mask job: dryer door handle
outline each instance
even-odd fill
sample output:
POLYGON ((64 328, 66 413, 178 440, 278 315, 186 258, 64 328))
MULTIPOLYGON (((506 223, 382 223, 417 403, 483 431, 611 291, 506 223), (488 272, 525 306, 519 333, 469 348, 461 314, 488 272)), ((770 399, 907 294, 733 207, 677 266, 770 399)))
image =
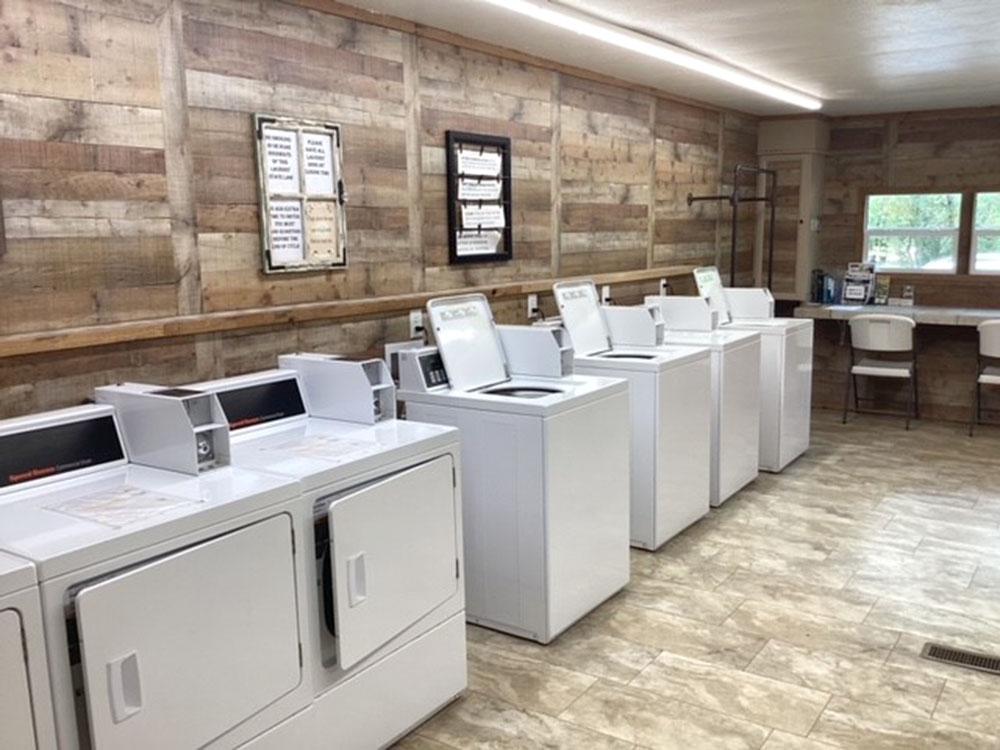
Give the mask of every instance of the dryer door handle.
POLYGON ((367 599, 367 577, 366 554, 363 550, 347 559, 347 572, 348 604, 352 608, 361 604, 367 599))
POLYGON ((137 652, 133 651, 128 654, 112 661, 107 664, 109 699, 113 720, 117 724, 122 722, 141 711, 142 705, 142 696, 138 657, 137 652))

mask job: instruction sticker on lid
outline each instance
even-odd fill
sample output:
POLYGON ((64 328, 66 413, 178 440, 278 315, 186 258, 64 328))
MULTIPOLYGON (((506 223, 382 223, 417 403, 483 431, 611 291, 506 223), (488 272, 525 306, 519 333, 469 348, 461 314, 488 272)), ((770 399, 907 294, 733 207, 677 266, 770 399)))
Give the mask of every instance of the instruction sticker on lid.
POLYGON ((300 457, 322 459, 338 464, 346 463, 372 455, 379 452, 381 446, 377 443, 359 441, 329 436, 314 436, 303 440, 289 441, 261 448, 262 451, 286 451, 300 457))
POLYGON ((127 485, 111 492, 100 491, 80 496, 44 507, 48 510, 114 528, 119 528, 144 522, 169 511, 188 505, 192 505, 199 501, 161 495, 136 487, 127 485))

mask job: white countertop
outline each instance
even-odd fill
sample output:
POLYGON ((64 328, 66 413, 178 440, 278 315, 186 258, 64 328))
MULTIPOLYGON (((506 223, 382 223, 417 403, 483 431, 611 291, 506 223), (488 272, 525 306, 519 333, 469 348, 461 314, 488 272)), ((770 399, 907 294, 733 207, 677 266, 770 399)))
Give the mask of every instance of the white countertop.
POLYGON ((847 320, 859 314, 887 314, 898 315, 910 318, 919 324, 976 327, 985 320, 1000 319, 1000 309, 939 307, 933 306, 850 305, 830 305, 802 304, 795 309, 795 317, 801 318, 847 320))

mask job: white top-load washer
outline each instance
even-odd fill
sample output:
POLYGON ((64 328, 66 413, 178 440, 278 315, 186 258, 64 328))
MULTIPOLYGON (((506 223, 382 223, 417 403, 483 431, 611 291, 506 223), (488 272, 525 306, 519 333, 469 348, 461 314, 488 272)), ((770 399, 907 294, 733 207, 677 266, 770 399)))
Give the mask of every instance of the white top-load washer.
POLYGON ((457 429, 395 419, 395 388, 381 359, 351 360, 324 354, 294 354, 280 357, 280 369, 198 384, 192 387, 217 394, 231 428, 231 463, 297 480, 304 494, 298 510, 310 529, 303 544, 314 561, 307 578, 309 616, 316 626, 303 654, 315 689, 313 725, 315 747, 372 748, 386 746, 462 693, 467 685, 466 664, 459 445, 457 429))
POLYGON ((720 329, 758 331, 762 337, 760 447, 760 469, 778 473, 808 449, 810 442, 814 322, 810 319, 774 318, 774 299, 769 290, 762 288, 725 288, 716 267, 697 268, 694 273, 700 295, 708 300, 711 309, 718 312, 720 329))
POLYGON ((88 747, 112 750, 233 747, 286 720, 309 704, 312 688, 299 660, 306 620, 304 598, 305 555, 296 555, 294 539, 300 535, 292 513, 299 491, 294 482, 227 466, 227 431, 213 397, 173 390, 146 394, 132 407, 127 455, 115 410, 107 405, 80 407, 0 422, 0 449, 7 483, 0 490, 0 548, 32 562, 38 578, 58 745, 65 750, 88 747), (186 467, 186 472, 159 469, 151 466, 186 467), (129 464, 126 455, 147 465, 129 464))
MULTIPOLYGON (((28 561, 0 551, 0 677, 0 748, 32 750, 53 750, 57 747, 46 660, 40 598, 34 566, 28 561)), ((0 487, 10 480, 5 464, 0 475, 0 487)), ((0 454, 0 466, 6 462, 0 454)))
POLYGON ((716 330, 715 317, 705 300, 697 297, 646 297, 646 307, 606 307, 605 312, 613 330, 620 329, 620 337, 631 342, 663 343, 680 346, 706 347, 711 351, 712 369, 712 409, 711 504, 717 507, 758 476, 759 451, 761 338, 755 331, 716 330), (678 317, 675 300, 688 300, 686 317, 678 317))
MULTIPOLYGON (((537 377, 511 373, 489 305, 482 294, 432 300, 427 309, 438 347, 399 351, 401 398, 409 418, 460 427, 462 444, 467 616, 469 621, 546 643, 627 584, 629 576, 629 405, 625 380, 589 376, 537 377)), ((562 353, 547 371, 562 372, 562 353)), ((508 353, 513 361, 529 359, 508 353)))
POLYGON ((709 349, 663 345, 654 349, 618 345, 610 329, 594 285, 590 280, 555 283, 554 292, 562 323, 568 334, 575 354, 574 367, 581 374, 621 377, 629 381, 631 424, 631 539, 634 546, 654 550, 709 512, 711 461, 711 361, 709 349))

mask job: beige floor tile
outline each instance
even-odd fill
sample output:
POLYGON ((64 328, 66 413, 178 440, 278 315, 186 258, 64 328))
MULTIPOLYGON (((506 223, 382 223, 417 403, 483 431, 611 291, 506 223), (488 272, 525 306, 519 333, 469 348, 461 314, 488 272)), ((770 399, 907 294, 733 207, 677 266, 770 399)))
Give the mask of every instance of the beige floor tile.
POLYGON ((827 750, 833 746, 860 750, 1000 747, 1000 678, 920 658, 926 641, 1000 653, 1000 471, 1000 428, 965 438, 961 426, 923 422, 907 433, 899 420, 859 416, 843 427, 836 414, 816 412, 811 451, 780 474, 767 474, 654 553, 632 551, 633 583, 547 646, 469 626, 471 691, 400 743, 401 750, 664 748, 690 750, 827 750), (862 622, 851 622, 870 604, 862 622))
POLYGON ((927 606, 910 601, 881 598, 876 603, 864 624, 880 628, 893 629, 923 636, 928 640, 938 640, 960 647, 991 651, 1000 651, 1000 627, 996 623, 956 611, 927 606))
POLYGON ((874 706, 834 696, 809 735, 810 738, 845 747, 869 750, 916 750, 920 749, 949 750, 996 750, 997 738, 915 716, 879 705, 874 706))
POLYGON ((711 561, 722 568, 741 568, 762 576, 771 575, 793 575, 806 583, 829 588, 840 588, 848 582, 854 573, 854 569, 851 565, 827 560, 815 561, 785 556, 779 553, 764 549, 749 549, 738 547, 728 547, 718 552, 711 561))
POLYGON ((932 521, 938 521, 954 524, 965 525, 980 529, 995 530, 997 519, 993 513, 982 510, 963 508, 926 502, 920 499, 910 498, 892 497, 882 501, 877 507, 880 512, 889 513, 898 518, 906 517, 932 521))
POLYGON ((622 603, 674 614, 701 621, 718 624, 725 620, 743 601, 743 596, 718 593, 689 587, 673 582, 639 576, 632 579, 619 598, 622 603))
POLYGON ((728 593, 744 597, 748 600, 775 603, 792 607, 801 612, 830 616, 850 622, 860 622, 864 620, 877 598, 861 592, 842 590, 817 586, 795 576, 763 575, 746 570, 738 570, 715 589, 719 593, 728 593))
POLYGON ((496 697, 524 709, 557 715, 591 686, 597 678, 481 643, 468 643, 469 685, 470 689, 496 697))
POLYGON ((981 684, 977 685, 949 680, 945 685, 933 715, 935 720, 955 725, 972 730, 994 735, 1000 735, 1000 677, 993 676, 993 685, 981 684))
POLYGON ((657 654, 662 650, 716 664, 740 669, 747 665, 765 643, 765 639, 741 633, 732 628, 703 622, 640 607, 622 605, 607 617, 603 627, 609 632, 621 638, 655 648, 657 654))
POLYGON ((665 697, 692 703, 735 717, 802 735, 806 734, 830 698, 829 693, 819 691, 676 655, 663 653, 631 682, 630 686, 656 693, 665 697))
POLYGON ((773 638, 814 650, 825 650, 852 656, 862 656, 880 660, 885 658, 898 638, 896 631, 867 624, 852 623, 829 617, 800 612, 793 607, 750 601, 742 604, 724 624, 742 632, 766 638, 773 638))
POLYGON ((967 616, 978 618, 986 622, 992 622, 1000 637, 1000 599, 971 592, 965 588, 912 578, 894 579, 862 573, 857 574, 848 584, 845 591, 874 597, 912 602, 918 605, 951 611, 967 616))
POLYGON ((1000 531, 995 523, 988 527, 974 527, 964 524, 918 518, 911 516, 896 516, 885 528, 886 532, 904 535, 909 535, 948 541, 955 541, 967 546, 995 549, 1000 548, 1000 531))
POLYGON ((746 668, 748 672, 873 704, 883 704, 929 718, 944 685, 943 679, 896 667, 884 667, 879 660, 848 657, 830 652, 813 651, 772 639, 746 668))
POLYGON ((925 636, 903 633, 886 662, 887 666, 911 671, 921 675, 947 681, 951 683, 958 682, 979 686, 988 690, 1000 688, 1000 678, 986 673, 922 658, 921 653, 928 640, 925 636))
POLYGON ((470 626, 468 631, 470 642, 488 643, 493 647, 597 677, 623 683, 627 683, 656 657, 661 649, 620 637, 611 629, 602 627, 599 622, 589 619, 576 625, 546 646, 481 628, 470 626))
POLYGON ((851 567, 856 575, 893 581, 903 581, 914 580, 924 582, 933 582, 962 589, 968 586, 977 568, 976 563, 962 558, 950 558, 943 555, 929 556, 919 556, 915 552, 903 551, 865 544, 845 544, 831 553, 827 563, 851 567))
POLYGON ((416 734, 410 734, 397 743, 391 746, 392 750, 454 750, 454 747, 416 734))
POLYGON ((775 730, 769 737, 762 750, 829 750, 838 746, 832 745, 808 738, 790 734, 775 730))
POLYGON ((421 736, 459 748, 479 748, 483 750, 522 750, 526 748, 572 748, 582 750, 631 750, 635 745, 544 714, 527 711, 495 698, 471 691, 467 695, 420 727, 416 732, 421 736))
POLYGON ((641 576, 683 584, 688 587, 711 590, 732 574, 734 568, 722 566, 710 561, 692 561, 682 558, 674 558, 668 553, 654 553, 638 550, 632 550, 631 565, 631 576, 641 576))
POLYGON ((598 683, 561 715, 563 719, 655 750, 753 750, 761 747, 769 731, 766 727, 675 700, 664 698, 641 690, 602 683, 598 683))

